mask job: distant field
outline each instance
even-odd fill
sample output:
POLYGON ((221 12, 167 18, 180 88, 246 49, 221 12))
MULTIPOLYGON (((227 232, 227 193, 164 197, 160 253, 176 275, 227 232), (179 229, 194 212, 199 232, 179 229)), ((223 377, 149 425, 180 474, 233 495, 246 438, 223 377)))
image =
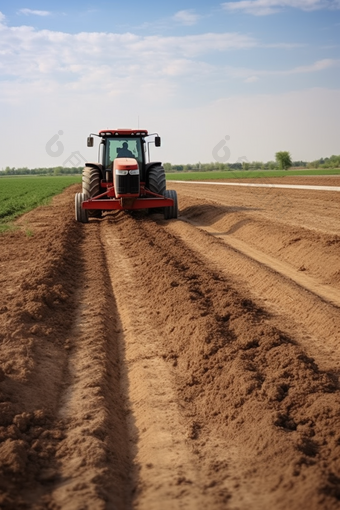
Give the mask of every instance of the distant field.
POLYGON ((48 176, 44 177, 0 177, 0 233, 10 228, 10 222, 22 214, 40 205, 48 203, 53 196, 62 192, 67 187, 75 183, 80 182, 81 178, 78 174, 77 176, 72 176, 52 177, 48 176))
POLYGON ((221 171, 199 172, 188 172, 168 173, 166 176, 168 180, 182 180, 186 181, 197 180, 233 179, 262 178, 266 178, 300 175, 304 176, 327 175, 340 175, 340 168, 336 169, 309 169, 301 170, 279 171, 265 171, 261 170, 257 171, 221 171))

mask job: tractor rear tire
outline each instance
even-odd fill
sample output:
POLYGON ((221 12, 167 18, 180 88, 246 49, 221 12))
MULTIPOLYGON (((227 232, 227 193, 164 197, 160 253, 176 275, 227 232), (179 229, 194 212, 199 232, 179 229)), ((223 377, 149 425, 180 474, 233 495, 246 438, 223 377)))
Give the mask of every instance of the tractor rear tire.
MULTIPOLYGON (((152 192, 160 195, 164 195, 166 188, 166 182, 165 171, 163 166, 152 166, 149 170, 147 177, 147 188, 152 192)), ((163 211, 162 208, 150 208, 148 211, 149 214, 162 214, 163 211)))
POLYGON ((76 221, 83 223, 88 223, 88 212, 87 210, 82 208, 82 205, 83 201, 87 199, 87 196, 83 193, 76 193, 75 198, 75 217, 76 221))
POLYGON ((148 189, 152 192, 163 196, 166 189, 166 182, 165 171, 163 166, 154 166, 150 168, 148 173, 147 184, 148 189))
POLYGON ((174 190, 166 190, 164 193, 164 197, 172 199, 174 202, 173 206, 164 207, 164 219, 174 219, 178 217, 178 207, 177 192, 174 190))
MULTIPOLYGON (((100 172, 97 168, 93 167, 86 167, 83 169, 82 180, 82 189, 83 193, 87 195, 87 198, 93 198, 101 193, 101 188, 100 184, 101 180, 100 172)), ((95 217, 100 218, 102 215, 102 211, 97 209, 92 210, 88 210, 88 217, 95 217)))

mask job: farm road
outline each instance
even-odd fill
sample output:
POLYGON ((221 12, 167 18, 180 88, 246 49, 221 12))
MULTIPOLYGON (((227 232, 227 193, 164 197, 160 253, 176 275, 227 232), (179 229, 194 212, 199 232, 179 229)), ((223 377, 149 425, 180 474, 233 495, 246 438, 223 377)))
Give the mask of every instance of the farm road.
POLYGON ((171 183, 184 184, 204 185, 231 186, 258 187, 278 188, 285 189, 296 189, 325 191, 340 191, 340 187, 334 186, 309 185, 285 184, 252 183, 236 182, 226 182, 194 181, 182 181, 172 180, 171 183))
MULTIPOLYGON (((340 504, 340 386, 340 326, 339 193, 265 188, 233 188, 169 183, 167 188, 175 188, 179 194, 180 219, 167 222, 155 215, 111 213, 84 226, 73 221, 73 199, 77 186, 68 189, 50 204, 20 218, 21 229, 0 237, 0 507, 6 509, 132 509, 269 509, 338 509, 340 504)), ((337 177, 321 180, 326 185, 338 185, 337 177)))

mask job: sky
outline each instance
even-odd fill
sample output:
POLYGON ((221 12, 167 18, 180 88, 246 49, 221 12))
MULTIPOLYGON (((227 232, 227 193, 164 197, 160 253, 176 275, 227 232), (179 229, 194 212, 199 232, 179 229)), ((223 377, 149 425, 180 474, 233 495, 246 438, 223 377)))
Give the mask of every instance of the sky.
POLYGON ((277 151, 289 151, 293 160, 310 161, 340 153, 340 0, 242 0, 221 2, 196 0, 164 2, 156 1, 78 1, 0 0, 0 170, 9 167, 29 167, 82 166, 83 161, 97 161, 97 150, 86 146, 86 137, 102 129, 127 128, 143 128, 162 137, 162 147, 151 149, 152 159, 175 164, 274 160, 277 151))

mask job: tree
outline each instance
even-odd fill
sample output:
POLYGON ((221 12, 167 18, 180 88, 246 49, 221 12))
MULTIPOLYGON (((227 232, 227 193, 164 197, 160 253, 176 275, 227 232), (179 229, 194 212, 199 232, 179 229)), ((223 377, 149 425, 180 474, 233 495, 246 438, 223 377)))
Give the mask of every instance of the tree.
POLYGON ((167 162, 163 164, 163 166, 165 170, 165 172, 171 172, 173 171, 171 163, 167 162))
POLYGON ((278 166, 283 170, 288 170, 288 168, 292 167, 292 162, 290 154, 288 151, 280 151, 282 152, 277 152, 275 155, 278 166))
POLYGON ((256 169, 254 170, 258 170, 261 169, 262 165, 262 162, 258 161, 253 161, 251 164, 251 168, 256 169))

